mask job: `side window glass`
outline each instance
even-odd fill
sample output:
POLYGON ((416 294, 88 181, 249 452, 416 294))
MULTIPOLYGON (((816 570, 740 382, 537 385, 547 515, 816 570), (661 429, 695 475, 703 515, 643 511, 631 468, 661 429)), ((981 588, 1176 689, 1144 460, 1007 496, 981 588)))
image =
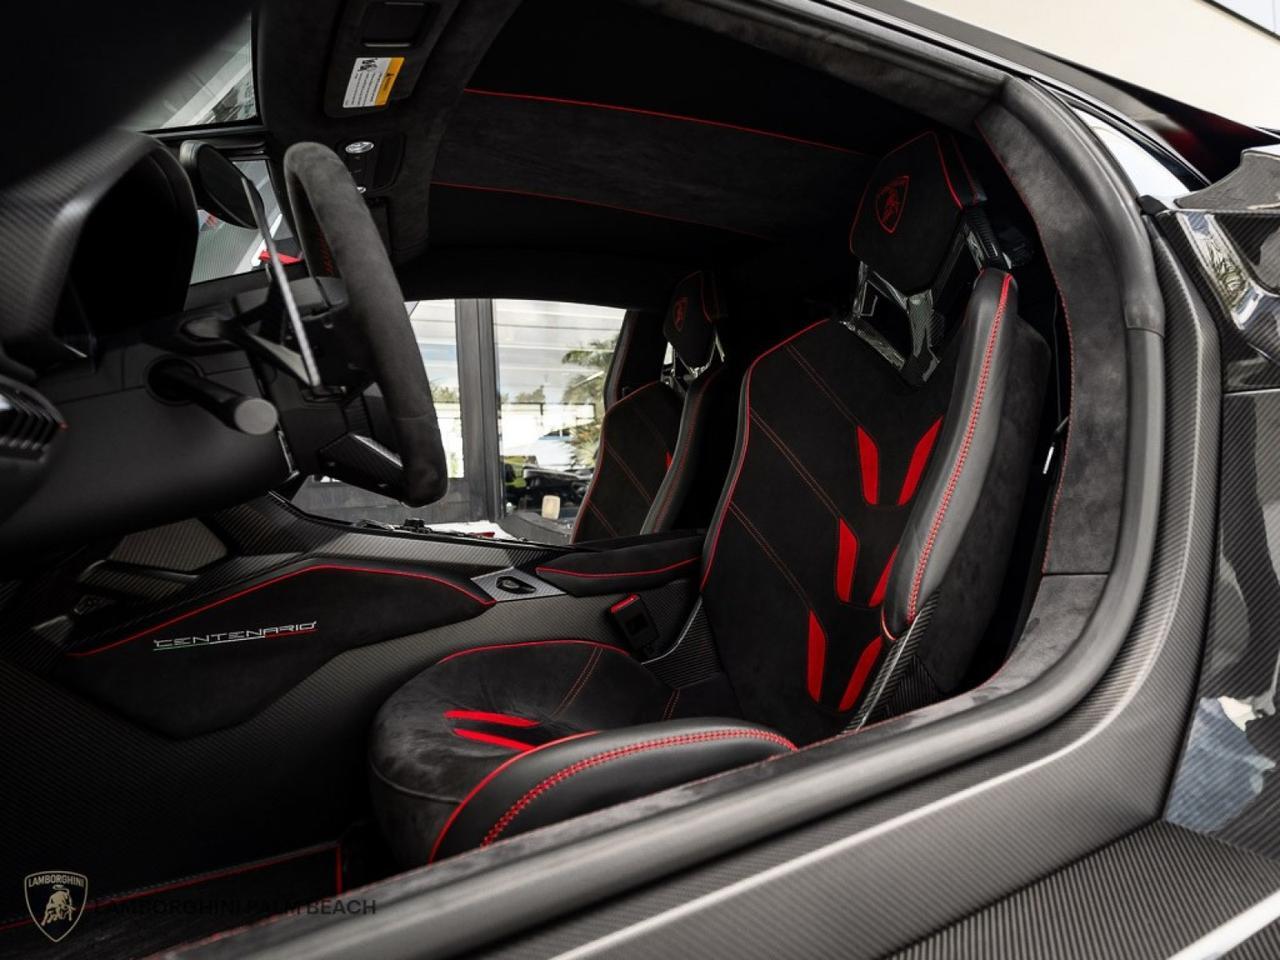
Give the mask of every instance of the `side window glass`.
POLYGON ((604 386, 625 314, 622 309, 563 302, 500 299, 492 301, 499 390, 499 437, 507 517, 503 525, 513 533, 533 539, 552 540, 567 538, 592 476, 604 410, 604 386))

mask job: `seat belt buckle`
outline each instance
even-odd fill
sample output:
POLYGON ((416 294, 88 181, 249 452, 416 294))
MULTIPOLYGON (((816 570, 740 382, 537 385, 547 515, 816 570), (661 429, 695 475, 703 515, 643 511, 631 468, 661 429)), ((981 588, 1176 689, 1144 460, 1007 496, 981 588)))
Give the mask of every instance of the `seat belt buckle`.
POLYGON ((660 638, 659 632, 643 598, 636 594, 631 594, 609 607, 609 613, 615 625, 632 651, 642 660, 651 659, 657 655, 660 638))

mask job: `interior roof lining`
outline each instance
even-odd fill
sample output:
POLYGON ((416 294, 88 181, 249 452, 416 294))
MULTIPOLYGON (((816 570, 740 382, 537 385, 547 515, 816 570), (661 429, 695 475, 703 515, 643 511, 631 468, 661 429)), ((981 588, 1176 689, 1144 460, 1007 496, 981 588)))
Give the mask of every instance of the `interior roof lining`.
POLYGON ((792 143, 866 157, 865 151, 781 132, 712 119, 626 105, 528 93, 490 90, 469 87, 463 90, 465 94, 614 111, 640 116, 702 125, 788 141, 792 143))

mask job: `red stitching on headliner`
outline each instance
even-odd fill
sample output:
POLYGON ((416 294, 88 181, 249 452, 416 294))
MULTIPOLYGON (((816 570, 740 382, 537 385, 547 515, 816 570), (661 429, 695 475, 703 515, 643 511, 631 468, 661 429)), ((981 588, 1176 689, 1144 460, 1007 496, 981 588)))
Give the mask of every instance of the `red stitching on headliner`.
MULTIPOLYGON (((1062 304, 1064 321, 1066 326, 1069 360, 1070 397, 1068 411, 1069 415, 1074 401, 1076 387, 1074 346, 1065 290, 1054 269, 1053 261, 1044 242, 1040 226, 1032 216, 1045 258, 1062 304)), ((1067 431, 1062 444, 1063 451, 1059 479, 1051 510, 1044 548, 1041 572, 1047 574, 1056 518, 1066 480, 1072 430, 1069 419, 1067 431)), ((1007 166, 981 126, 975 121, 974 126, 1019 196, 1025 208, 1030 212, 1030 208, 1020 187, 1010 174, 1007 166)), ((1055 378, 1057 373, 1055 356, 1055 378)))
POLYGON ((432 179, 431 185, 449 188, 522 196, 537 199, 567 202, 682 223, 741 235, 760 240, 769 240, 767 236, 743 229, 710 223, 672 214, 668 214, 628 207, 603 201, 597 201, 557 194, 552 194, 516 188, 493 186, 432 179))
POLYGON ((838 152, 860 156, 866 155, 857 150, 773 131, 687 115, 600 102, 558 97, 497 91, 469 87, 464 89, 465 94, 576 106, 627 113, 660 119, 686 122, 772 138, 838 152))
POLYGON ((757 739, 783 746, 792 751, 796 749, 793 743, 780 735, 765 731, 745 730, 720 730, 693 734, 677 735, 620 747, 577 761, 549 776, 527 791, 495 822, 480 843, 481 847, 491 845, 532 802, 555 786, 588 769, 647 750, 698 743, 732 739, 757 739))
POLYGON ((462 594, 477 603, 487 608, 497 602, 490 598, 482 598, 462 587, 432 575, 412 572, 361 567, 343 564, 325 563, 305 567, 273 578, 243 589, 226 597, 205 604, 190 611, 116 641, 90 650, 67 652, 66 656, 77 658, 91 656, 123 645, 250 594, 284 581, 309 573, 325 570, 395 576, 434 582, 462 594))
POLYGON ((648 570, 593 573, 579 572, 544 566, 538 566, 535 571, 540 574, 547 573, 586 579, 611 579, 617 577, 629 577, 655 575, 667 572, 695 563, 700 558, 696 556, 662 567, 648 570))
POLYGON ((719 509, 710 549, 706 552, 707 562, 699 589, 705 588, 713 567, 721 532, 747 457, 750 433, 750 390, 752 378, 757 366, 761 360, 820 326, 830 322, 824 318, 801 329, 767 350, 754 360, 748 369, 744 382, 745 405, 747 416, 743 418, 743 430, 741 448, 738 454, 733 476, 726 496, 719 509))
POLYGON ((1011 274, 1005 274, 995 315, 985 350, 979 381, 959 454, 917 565, 908 602, 907 618, 909 623, 915 619, 918 599, 926 566, 968 454, 981 410, 989 377, 997 337, 1003 321, 1009 287, 1012 281, 1011 274))

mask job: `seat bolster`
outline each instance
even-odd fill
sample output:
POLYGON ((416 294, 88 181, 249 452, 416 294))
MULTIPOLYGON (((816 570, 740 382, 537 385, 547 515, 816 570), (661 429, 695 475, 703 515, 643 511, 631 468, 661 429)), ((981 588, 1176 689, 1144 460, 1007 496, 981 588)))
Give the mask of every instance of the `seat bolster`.
POLYGON ((989 269, 978 278, 967 310, 948 416, 901 542, 899 555, 882 610, 883 626, 890 639, 900 639, 923 610, 945 585, 948 594, 965 599, 980 634, 995 602, 1020 513, 1040 419, 1050 356, 1042 338, 1018 316, 1016 286, 1010 274, 989 269))
POLYGON ((486 777, 463 799, 435 839, 431 855, 432 861, 550 824, 719 772, 793 751, 793 743, 767 727, 730 719, 694 718, 645 724, 565 738, 512 757, 486 777))

